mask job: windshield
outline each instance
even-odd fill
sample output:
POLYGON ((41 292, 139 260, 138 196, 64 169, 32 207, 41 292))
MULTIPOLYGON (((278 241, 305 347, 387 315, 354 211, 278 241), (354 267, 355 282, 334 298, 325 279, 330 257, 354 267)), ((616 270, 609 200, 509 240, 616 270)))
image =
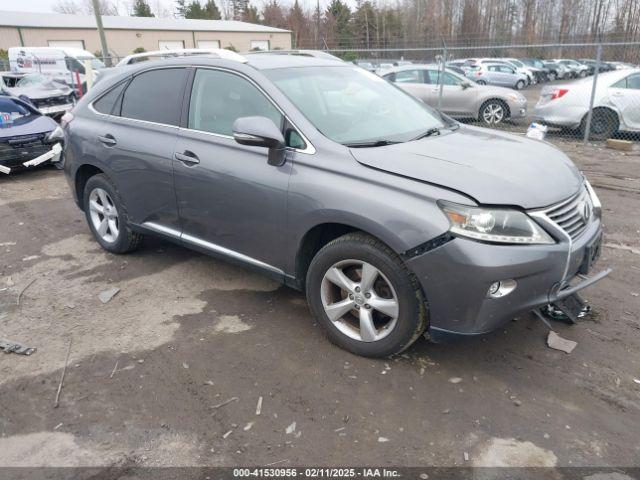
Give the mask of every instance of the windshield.
POLYGON ((428 129, 444 127, 444 123, 436 112, 383 79, 361 68, 345 67, 306 67, 268 70, 263 72, 296 106, 319 131, 332 140, 344 144, 368 143, 377 141, 400 142, 409 141, 428 129))
POLYGON ((25 87, 40 84, 46 81, 45 77, 39 74, 28 74, 22 78, 17 82, 16 87, 25 87))
POLYGON ((521 62, 517 60, 509 60, 510 63, 520 68, 524 67, 524 64, 521 62))
POLYGON ((27 108, 16 101, 8 97, 0 97, 0 128, 8 128, 14 126, 18 126, 29 122, 36 115, 27 108))
POLYGON ((88 60, 90 61, 93 69, 100 69, 105 68, 105 64, 100 60, 94 57, 77 57, 80 62, 84 64, 85 61, 88 60))

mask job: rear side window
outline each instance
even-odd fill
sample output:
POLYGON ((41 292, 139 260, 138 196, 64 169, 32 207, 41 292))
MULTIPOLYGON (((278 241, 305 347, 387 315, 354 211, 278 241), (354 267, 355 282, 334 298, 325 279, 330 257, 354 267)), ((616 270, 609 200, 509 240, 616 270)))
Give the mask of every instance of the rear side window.
POLYGON ((233 135, 232 128, 233 124, 237 118, 249 116, 263 116, 272 120, 278 128, 282 129, 283 116, 279 111, 265 96, 262 92, 247 80, 237 75, 216 70, 198 69, 195 76, 190 100, 188 128, 229 136, 233 135))
POLYGON ((148 71, 134 77, 125 91, 122 99, 121 116, 134 119, 169 125, 179 125, 183 86, 187 70, 181 68, 148 71))
POLYGON ((402 70, 395 73, 395 77, 394 81, 397 83, 424 83, 423 74, 423 70, 402 70))
POLYGON ((113 88, 93 103, 93 107, 97 112, 105 114, 118 114, 116 111, 120 109, 114 109, 116 101, 117 101, 127 82, 125 81, 113 88))

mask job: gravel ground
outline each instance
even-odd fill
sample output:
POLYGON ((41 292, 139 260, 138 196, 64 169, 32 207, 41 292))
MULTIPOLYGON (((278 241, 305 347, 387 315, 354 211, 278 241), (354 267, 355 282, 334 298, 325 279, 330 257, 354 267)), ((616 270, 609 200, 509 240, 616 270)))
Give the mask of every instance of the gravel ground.
POLYGON ((107 255, 91 238, 82 213, 75 207, 63 175, 50 167, 0 178, 0 335, 38 348, 34 356, 0 355, 0 466, 142 466, 292 465, 531 466, 640 466, 640 181, 640 154, 620 152, 554 139, 585 171, 604 202, 605 249, 597 267, 613 266, 614 272, 585 294, 595 313, 574 327, 554 322, 554 330, 579 344, 571 355, 546 348, 547 326, 528 313, 491 335, 449 345, 435 345, 421 339, 403 355, 384 362, 356 357, 331 345, 310 316, 304 297, 261 276, 150 237, 139 252, 124 256, 107 255), (70 358, 58 409, 53 405, 70 341, 70 358), (121 291, 103 305, 97 294, 115 286, 121 291))

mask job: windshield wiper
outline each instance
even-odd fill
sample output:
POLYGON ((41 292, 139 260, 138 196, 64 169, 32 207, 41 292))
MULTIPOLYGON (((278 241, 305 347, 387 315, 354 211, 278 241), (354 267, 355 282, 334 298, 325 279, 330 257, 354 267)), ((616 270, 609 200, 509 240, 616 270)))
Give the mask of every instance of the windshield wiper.
POLYGON ((378 140, 369 142, 347 143, 343 144, 350 148, 360 148, 373 147, 377 147, 401 143, 401 142, 390 140, 386 140, 382 140, 378 140))
POLYGON ((411 141, 413 141, 428 137, 435 135, 440 135, 441 131, 441 128, 435 127, 436 128, 431 128, 411 139, 411 141))

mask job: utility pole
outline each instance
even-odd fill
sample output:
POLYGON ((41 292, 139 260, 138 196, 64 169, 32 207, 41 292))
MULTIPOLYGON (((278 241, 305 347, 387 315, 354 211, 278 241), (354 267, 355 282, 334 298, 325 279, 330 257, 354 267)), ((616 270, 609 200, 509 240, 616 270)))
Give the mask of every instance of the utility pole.
POLYGON ((97 26, 100 39, 101 47, 104 62, 107 67, 113 66, 110 58, 106 39, 102 22, 101 14, 100 9, 99 0, 92 0, 92 3, 97 26))

